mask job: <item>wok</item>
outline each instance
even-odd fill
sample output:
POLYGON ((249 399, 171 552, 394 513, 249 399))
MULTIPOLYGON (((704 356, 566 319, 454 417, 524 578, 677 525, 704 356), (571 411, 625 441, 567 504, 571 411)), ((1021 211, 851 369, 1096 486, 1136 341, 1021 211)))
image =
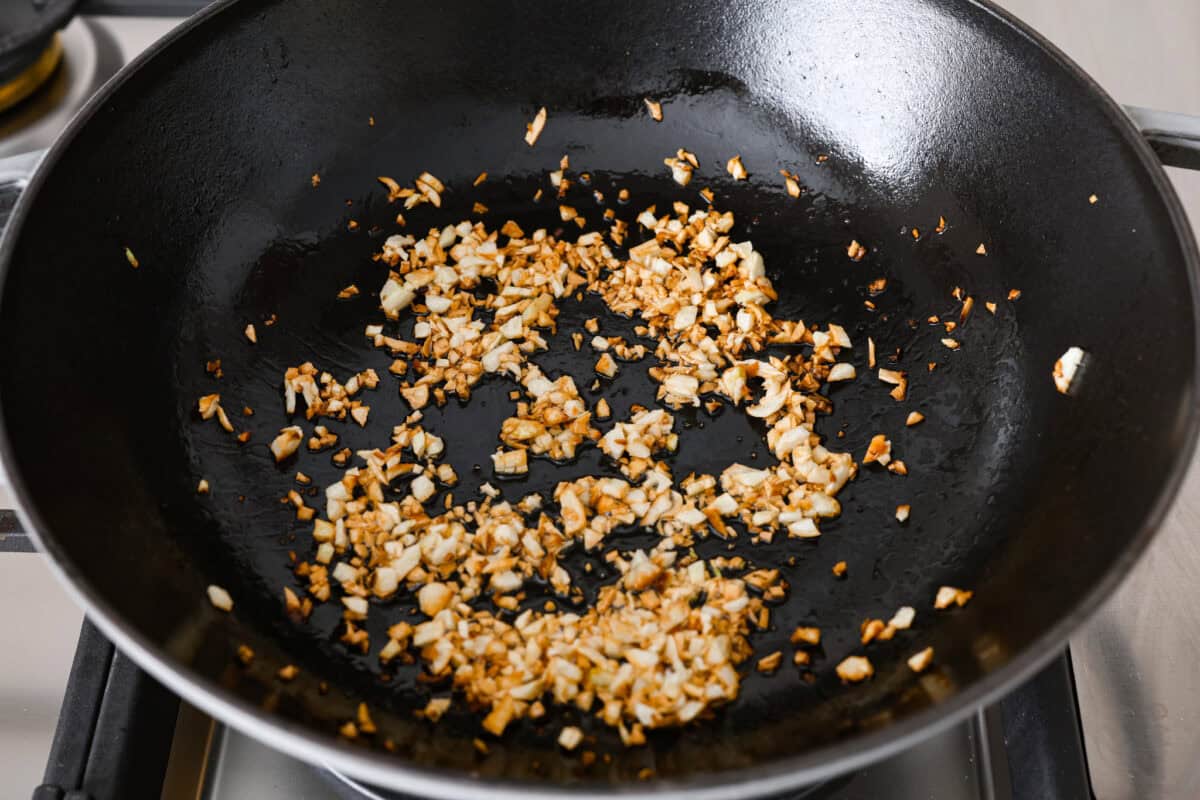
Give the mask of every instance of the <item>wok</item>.
MULTIPOLYGON (((74 121, 34 175, 0 247, 0 431, 23 522, 92 618, 119 647, 170 688, 227 723, 293 754, 391 789, 448 797, 632 791, 705 797, 764 794, 811 783, 892 752, 1004 692, 1054 655, 1145 549, 1173 496, 1195 442, 1198 251, 1156 156, 1123 111, 1051 45, 987 3, 934 0, 494 4, 239 0, 215 3, 122 72, 74 121), (299 467, 324 487, 340 474, 324 453, 276 467, 266 445, 286 420, 278 389, 283 368, 309 359, 338 375, 391 362, 362 336, 383 275, 370 258, 396 223, 378 174, 406 181, 427 169, 448 184, 444 208, 409 212, 410 232, 461 220, 481 201, 487 223, 561 228, 555 205, 530 199, 563 153, 607 195, 629 187, 628 219, 650 203, 691 202, 708 185, 765 257, 783 316, 843 324, 859 344, 870 336, 912 376, 907 403, 894 403, 868 374, 862 344, 852 352, 862 378, 831 393, 834 409, 818 430, 860 457, 871 434, 886 431, 910 470, 906 478, 864 469, 840 496, 844 510, 817 541, 736 547, 754 562, 781 567, 792 592, 767 631, 754 635, 756 654, 782 647, 795 624, 818 623, 826 635, 808 678, 791 667, 763 676, 747 665, 740 698, 708 719, 627 750, 590 715, 557 710, 475 750, 479 716, 457 709, 436 726, 413 717, 431 690, 415 668, 387 669, 337 642, 337 604, 320 605, 306 624, 285 614, 281 587, 297 586, 288 552, 311 558, 309 527, 280 502, 299 467), (858 624, 914 604, 915 628, 870 648, 875 678, 844 687, 832 667, 859 647, 858 624), (244 447, 195 415, 196 397, 214 391, 257 412, 235 422, 253 436, 244 447), (554 743, 565 720, 583 725, 604 757, 589 766, 554 743), (978 302, 952 353, 929 315, 957 316, 956 286, 978 302), (1056 393, 1050 369, 1071 345, 1089 354, 1071 395, 1056 393), (682 146, 701 157, 691 187, 674 185, 661 160, 682 146), (364 700, 381 731, 352 743, 336 735, 364 700), (966 608, 934 613, 932 594, 945 583, 975 590, 966 608), (237 600, 233 614, 218 613, 204 596, 207 584, 224 585, 237 600), (913 675, 904 657, 928 644, 937 652, 929 673, 913 675), (536 147, 522 142, 525 125, 543 105, 550 118, 536 147), (736 184, 722 168, 738 152, 752 175, 736 184), (792 170, 806 190, 798 199, 785 193, 778 169, 792 170), (882 276, 889 286, 869 310, 867 284, 882 276), (869 246, 861 263, 845 257, 850 239, 869 246), (661 124, 646 115, 645 96, 664 103, 661 124), (365 292, 340 304, 332 296, 350 282, 365 292), (242 642, 258 654, 248 668, 233 657, 242 642), (274 676, 288 662, 302 670, 292 683, 274 676), (892 517, 898 503, 913 506, 907 526, 892 517), (912 429, 902 423, 914 407, 928 419, 912 429), (840 559, 850 568, 844 581, 829 574, 840 559), (242 336, 248 322, 260 331, 256 346, 242 336), (219 382, 204 366, 221 358, 219 382)), ((469 404, 428 410, 468 493, 483 483, 510 385, 485 381, 469 404)), ((682 416, 677 476, 751 458, 760 434, 741 414, 682 416)), ((409 410, 385 376, 366 428, 330 423, 350 448, 375 446, 409 410)), ((514 497, 602 467, 595 449, 569 465, 536 461, 514 497)), ((627 368, 612 395, 616 419, 652 395, 643 370, 627 368)), ((374 608, 366 626, 376 637, 412 605, 404 598, 374 608)), ((1158 133, 1159 144, 1179 164, 1196 158, 1187 134, 1158 133)), ((563 309, 565 331, 596 312, 588 301, 563 309)), ((633 531, 611 544, 634 547, 646 537, 633 531)))

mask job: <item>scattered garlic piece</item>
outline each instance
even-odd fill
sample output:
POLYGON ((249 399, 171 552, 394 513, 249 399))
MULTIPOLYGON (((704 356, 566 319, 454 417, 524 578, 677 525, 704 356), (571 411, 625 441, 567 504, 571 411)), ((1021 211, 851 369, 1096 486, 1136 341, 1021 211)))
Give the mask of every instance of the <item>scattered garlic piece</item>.
POLYGON ((533 120, 527 124, 527 129, 524 138, 527 145, 532 146, 536 143, 542 132, 545 126, 547 118, 547 109, 544 107, 540 107, 533 120))
POLYGON ((931 664, 934 653, 934 649, 930 646, 925 648, 908 658, 906 663, 911 670, 915 673, 921 673, 931 664))
POLYGON ((1072 345, 1055 363, 1052 375, 1057 390, 1063 394, 1068 394, 1077 373, 1085 358, 1086 354, 1081 348, 1072 345))
POLYGON ((227 590, 220 586, 216 585, 209 585, 207 588, 207 595, 211 605, 219 610, 226 612, 230 612, 233 607, 233 601, 231 596, 227 590))
POLYGON ((836 672, 843 682, 852 683, 860 682, 873 676, 874 672, 873 664, 864 656, 849 656, 837 665, 836 672))

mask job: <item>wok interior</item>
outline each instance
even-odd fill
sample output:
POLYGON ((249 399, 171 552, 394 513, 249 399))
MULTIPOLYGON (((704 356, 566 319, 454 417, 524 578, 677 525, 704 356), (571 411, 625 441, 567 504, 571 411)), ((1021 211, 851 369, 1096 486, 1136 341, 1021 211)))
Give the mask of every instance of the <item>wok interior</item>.
MULTIPOLYGON (((345 8, 334 2, 229 7, 137 74, 106 103, 47 175, 17 239, 0 310, 0 397, 10 455, 48 549, 78 583, 145 641, 230 692, 330 737, 363 698, 405 759, 492 776, 625 782, 647 766, 666 779, 818 754, 819 746, 889 725, 968 688, 1018 655, 1059 622, 1131 552, 1188 435, 1194 354, 1191 290, 1180 245, 1156 188, 1103 110, 1075 80, 978 10, 952 16, 940 3, 882 3, 883 12, 832 1, 766 10, 756 4, 689 3, 672 10, 539 7, 534 21, 491 8, 345 8), (836 411, 818 426, 831 448, 862 453, 871 434, 888 433, 908 477, 867 468, 840 495, 844 513, 817 540, 736 547, 757 565, 782 567, 791 595, 753 642, 759 655, 783 648, 795 624, 818 624, 825 634, 810 682, 789 666, 769 677, 748 668, 739 700, 699 726, 653 734, 648 747, 626 750, 586 713, 557 711, 475 751, 478 717, 456 710, 437 727, 412 719, 431 691, 411 667, 388 671, 337 642, 337 605, 322 606, 302 625, 284 615, 282 585, 296 586, 287 555, 312 556, 307 530, 280 501, 300 468, 322 488, 339 476, 325 453, 276 468, 265 445, 285 421, 278 389, 284 368, 308 359, 338 376, 391 361, 362 337, 385 273, 369 257, 396 228, 378 174, 406 182, 427 169, 450 186, 444 206, 407 212, 409 233, 466 219, 476 199, 488 206, 487 223, 561 228, 555 203, 530 200, 563 153, 594 182, 566 200, 598 223, 590 191, 632 190, 626 220, 649 204, 700 203, 697 190, 708 185, 761 252, 781 297, 773 314, 847 327, 860 379, 831 393, 836 411), (842 687, 832 666, 856 649, 861 620, 889 616, 902 604, 918 608, 914 629, 868 649, 878 675, 863 685, 842 687), (195 416, 195 398, 216 390, 228 408, 254 407, 247 447, 195 416), (896 403, 866 369, 866 336, 911 375, 909 401, 896 403), (580 723, 613 758, 585 768, 553 742, 563 723, 580 723), (1090 354, 1076 397, 1058 396, 1049 377, 1055 358, 1074 344, 1090 354), (956 286, 977 300, 953 353, 926 316, 957 317, 956 286), (699 154, 702 166, 689 188, 673 185, 661 160, 681 146, 699 154), (966 609, 935 614, 931 597, 945 582, 977 591, 966 609), (226 586, 237 601, 234 615, 217 614, 203 596, 208 582, 226 586), (936 667, 917 678, 903 658, 931 643, 936 667), (538 105, 551 111, 536 148, 520 138, 538 105), (779 168, 793 170, 807 190, 797 201, 784 193, 779 168), (752 179, 735 185, 722 166, 740 152, 752 179), (243 641, 258 653, 250 669, 233 665, 232 652, 243 641), (665 120, 651 122, 641 97, 663 100, 665 120), (845 257, 851 238, 872 248, 860 264, 845 257), (889 285, 867 310, 867 283, 882 276, 889 285), (284 662, 303 670, 289 685, 272 678, 284 662), (350 303, 333 299, 350 282, 365 292, 350 303), (898 503, 913 505, 908 525, 893 520, 898 503), (204 373, 210 358, 222 359, 221 382, 204 373), (912 408, 928 415, 922 426, 903 427, 912 408), (245 323, 257 323, 259 344, 244 341, 245 323), (848 577, 835 581, 829 567, 847 560, 848 577), (142 266, 133 271, 121 252, 128 245, 142 266), (194 493, 201 476, 214 487, 207 498, 194 493)), ((489 380, 468 405, 429 411, 429 427, 445 436, 462 498, 484 480, 511 384, 489 380)), ((748 461, 756 432, 739 412, 713 418, 686 414, 676 476, 748 461)), ((350 448, 379 446, 408 411, 389 376, 368 400, 370 425, 330 424, 350 448)), ((512 498, 603 467, 594 449, 569 468, 536 461, 528 478, 503 488, 512 498)), ((607 396, 617 418, 653 397, 643 363, 627 367, 607 396)), ((375 644, 409 606, 403 601, 373 608, 367 627, 375 644)), ((563 305, 561 339, 600 309, 593 298, 563 305)), ((557 355, 535 361, 585 377, 591 360, 557 355)), ((611 542, 625 549, 650 540, 632 532, 611 542)))

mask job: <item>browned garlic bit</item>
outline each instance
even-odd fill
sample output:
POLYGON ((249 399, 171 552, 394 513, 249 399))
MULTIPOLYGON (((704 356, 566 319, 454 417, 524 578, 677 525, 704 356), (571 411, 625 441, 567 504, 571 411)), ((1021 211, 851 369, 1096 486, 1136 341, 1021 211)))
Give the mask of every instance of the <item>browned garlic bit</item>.
POLYGON ((815 646, 819 645, 821 637, 820 629, 814 627, 800 626, 795 629, 791 635, 790 640, 795 645, 805 644, 815 646))
POLYGON ((891 459, 891 441, 882 434, 876 434, 871 440, 863 459, 863 464, 878 463, 882 466, 886 466, 891 459))
POLYGON ((317 425, 314 429, 314 435, 307 441, 307 446, 310 451, 315 452, 334 446, 338 440, 338 436, 332 433, 323 425, 317 425))
POLYGON ((934 653, 933 647, 927 647, 907 659, 907 665, 914 673, 920 673, 924 671, 932 661, 934 653))
POLYGON ((1056 388, 1061 394, 1069 394, 1074 379, 1086 356, 1085 351, 1078 347, 1072 346, 1055 362, 1052 375, 1056 388))
POLYGON ((797 198, 802 194, 802 190, 800 184, 796 175, 786 170, 780 170, 781 175, 785 178, 785 188, 788 195, 793 198, 797 198))
POLYGON ((557 741, 560 746, 569 751, 573 750, 583 741, 583 733, 580 728, 573 726, 566 726, 561 730, 557 741))
MULTIPOLYGON (((388 189, 388 201, 393 202, 399 199, 403 199, 405 209, 410 209, 427 202, 440 208, 441 204, 441 194, 445 188, 443 183, 429 172, 423 172, 416 179, 413 187, 400 187, 398 183, 390 177, 382 176, 376 179, 388 189)), ((397 224, 403 225, 403 216, 397 216, 397 224)))
POLYGON ((849 656, 837 665, 836 672, 843 682, 852 683, 860 682, 873 676, 874 672, 873 664, 864 656, 849 656))
POLYGON ((544 107, 540 107, 533 120, 526 125, 527 129, 524 138, 527 145, 533 146, 540 136, 545 126, 547 118, 547 109, 544 107))
POLYGON ((878 373, 879 379, 883 382, 896 386, 889 394, 892 398, 898 401, 903 401, 906 396, 908 382, 906 372, 881 368, 878 373))
POLYGON ((850 259, 854 261, 861 261, 867 252, 866 248, 860 244, 857 240, 852 240, 847 249, 847 254, 850 259))
POLYGON ((894 628, 889 629, 880 619, 867 619, 860 626, 860 640, 861 644, 866 645, 877 639, 883 640, 891 638, 894 634, 894 628))
POLYGON ((856 371, 852 364, 846 363, 839 363, 832 366, 827 377, 827 382, 835 382, 853 380, 856 376, 856 371))
POLYGON ((685 187, 691 180, 694 170, 700 166, 696 155, 680 147, 675 157, 664 158, 664 164, 670 168, 674 181, 685 187))
POLYGON ((741 155, 736 155, 727 161, 726 170, 735 180, 747 180, 748 174, 741 160, 741 155))
POLYGON ((938 589, 935 599, 934 604, 935 609, 945 609, 952 605, 963 606, 972 598, 973 592, 964 590, 949 586, 943 586, 938 589))
POLYGON ((658 102, 644 97, 644 102, 652 118, 657 122, 661 122, 663 118, 663 114, 661 104, 658 102))
POLYGON ((781 665, 783 656, 782 651, 776 650, 770 654, 759 659, 756 666, 757 670, 761 672, 768 673, 774 672, 781 665))
POLYGON ((617 363, 609 353, 605 352, 600 357, 596 363, 595 370, 599 375, 610 379, 616 376, 619 369, 617 363))
POLYGON ((888 627, 897 630, 906 630, 910 628, 915 618, 915 609, 910 606, 903 606, 896 612, 888 623, 888 627))
POLYGON ((234 428, 225 411, 220 402, 220 394, 213 394, 202 396, 198 401, 198 410, 202 419, 207 420, 215 417, 223 430, 230 433, 234 432, 234 428))
POLYGON ((654 465, 653 456, 657 453, 670 453, 675 451, 678 445, 678 435, 671 432, 674 417, 660 409, 637 412, 628 422, 618 422, 599 441, 600 449, 610 458, 618 463, 623 474, 636 480, 654 465))
POLYGON ((232 610, 233 606, 233 600, 227 590, 217 585, 209 585, 207 588, 207 596, 212 606, 222 611, 228 612, 232 610))
POLYGON ((298 426, 291 426, 281 429, 269 447, 277 463, 281 462, 296 453, 304 437, 303 430, 298 426))
POLYGON ((644 345, 640 344, 629 345, 622 337, 611 337, 605 340, 613 355, 619 360, 629 362, 639 361, 647 355, 647 349, 644 345))

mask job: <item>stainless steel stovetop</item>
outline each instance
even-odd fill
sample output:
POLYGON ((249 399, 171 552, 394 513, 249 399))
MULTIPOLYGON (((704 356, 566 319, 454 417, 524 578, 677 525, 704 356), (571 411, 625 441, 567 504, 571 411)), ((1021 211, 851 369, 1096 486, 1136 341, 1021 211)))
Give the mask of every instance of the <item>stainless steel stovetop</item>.
MULTIPOLYGON (((1163 531, 1145 559, 1092 622, 1070 644, 1092 788, 1098 799, 1200 797, 1200 638, 1194 618, 1200 610, 1200 540, 1192 534, 1200 528, 1200 456, 1163 531)), ((999 0, 1001 4, 1039 29, 1080 63, 1121 102, 1200 114, 1200 5, 1193 0, 1062 0, 1049 4, 1034 0, 999 0)), ((0 669, 0 797, 25 797, 40 782, 82 614, 67 600, 35 554, 4 554, 0 563, 0 669)), ((335 779, 214 723, 194 708, 182 707, 162 797, 324 800, 348 796, 335 779)), ((75 19, 61 34, 66 56, 52 90, 0 118, 0 159, 36 151, 49 145, 81 103, 121 66, 178 23, 181 17, 92 16, 75 19)), ((994 725, 995 708, 853 777, 841 797, 997 797, 1004 793, 989 776, 1010 765, 991 763, 1005 743, 987 740, 1005 728, 994 725)), ((1168 170, 1195 226, 1200 225, 1200 174, 1168 170)), ((11 507, 9 494, 0 474, 0 508, 11 507)), ((161 8, 195 6, 192 0, 156 3, 161 8)))

